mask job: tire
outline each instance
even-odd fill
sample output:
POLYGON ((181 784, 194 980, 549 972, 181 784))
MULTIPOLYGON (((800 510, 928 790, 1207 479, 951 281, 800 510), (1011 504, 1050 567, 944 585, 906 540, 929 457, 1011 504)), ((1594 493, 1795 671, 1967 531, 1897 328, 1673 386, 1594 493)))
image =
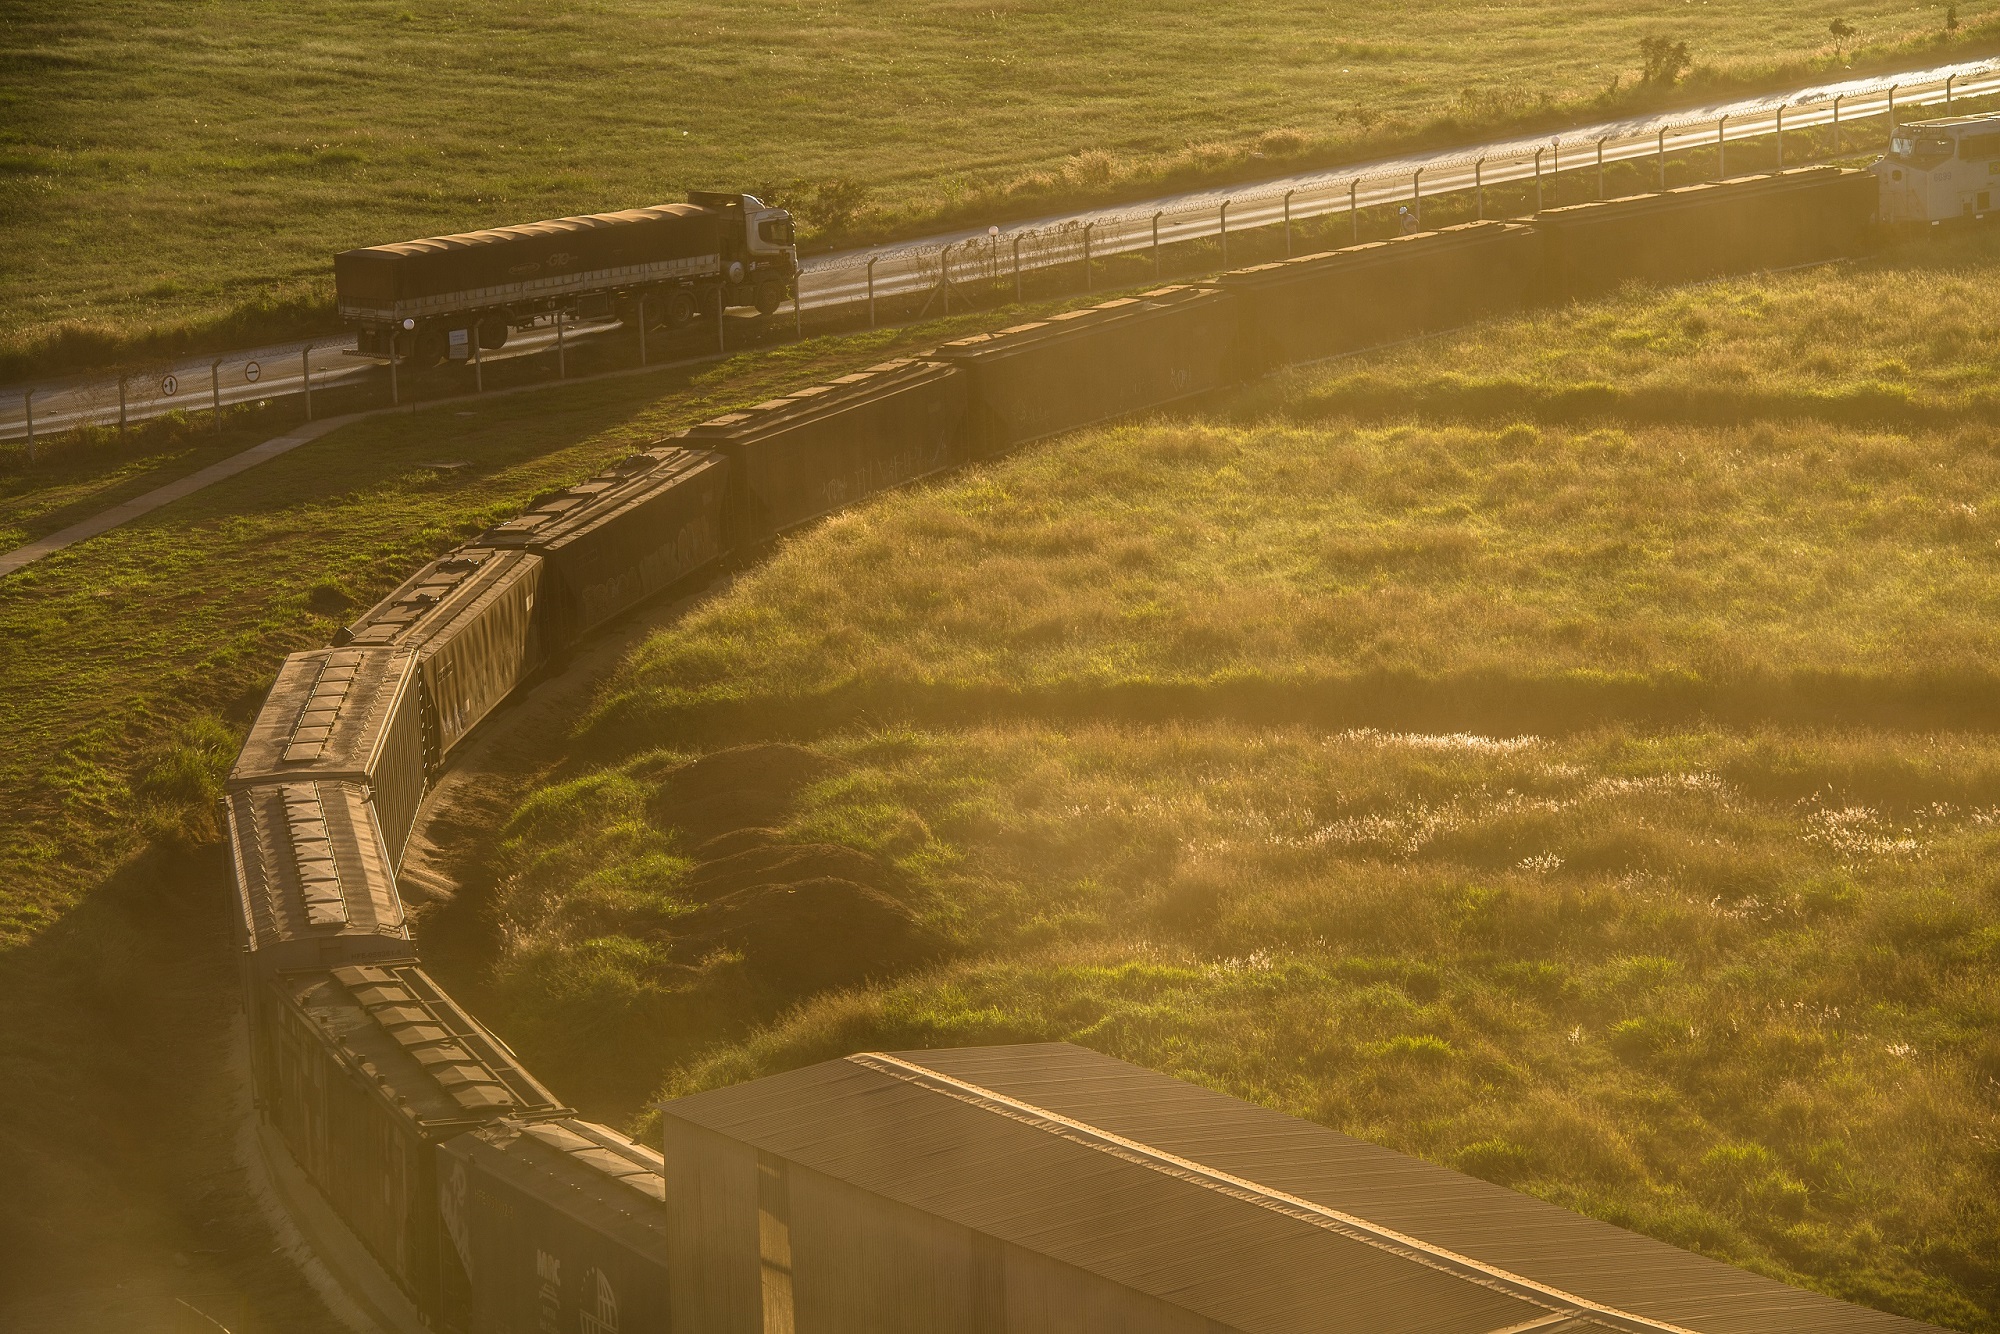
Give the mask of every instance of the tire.
POLYGON ((693 294, 684 289, 677 289, 668 295, 665 305, 665 327, 669 329, 681 329, 693 322, 698 312, 693 294))
POLYGON ((767 278, 760 281, 756 286, 754 296, 755 306, 760 315, 769 316, 775 313, 788 295, 786 284, 776 279, 767 278))
POLYGON ((421 328, 415 332, 409 364, 416 369, 425 370, 435 367, 444 361, 449 352, 448 332, 439 326, 421 328))
POLYGON ((495 316, 482 320, 478 325, 477 336, 480 348, 484 350, 499 350, 505 346, 511 331, 507 322, 502 318, 495 316))

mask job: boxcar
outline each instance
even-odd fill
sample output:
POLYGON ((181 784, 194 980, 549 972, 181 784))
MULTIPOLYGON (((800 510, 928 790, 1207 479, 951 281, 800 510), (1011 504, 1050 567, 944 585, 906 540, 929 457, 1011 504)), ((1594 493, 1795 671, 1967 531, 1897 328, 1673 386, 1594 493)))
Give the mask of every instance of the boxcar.
POLYGON ((578 637, 649 596, 708 566, 723 554, 723 513, 728 464, 720 455, 664 445, 630 456, 586 481, 544 499, 519 516, 492 528, 469 546, 533 552, 545 561, 538 630, 544 650, 550 657, 568 648, 578 637))
POLYGON ((234 877, 238 893, 237 938, 252 979, 282 971, 384 961, 412 961, 416 954, 384 844, 364 785, 331 780, 265 783, 229 793, 225 806, 234 877))
POLYGON ((293 654, 284 661, 231 771, 227 787, 232 793, 273 781, 342 780, 367 784, 392 868, 397 867, 427 781, 415 655, 404 650, 345 648, 293 654))
POLYGON ((1205 288, 1170 287, 943 345, 933 356, 963 369, 968 377, 968 446, 974 457, 985 457, 1048 435, 1164 405, 1211 391, 1227 383, 1228 350, 1234 332, 1226 297, 1205 288))
POLYGON ((434 1314, 466 1305, 466 1278, 450 1248, 441 1248, 435 1146, 443 1140, 506 1117, 529 1119, 567 1114, 500 1041, 487 1032, 415 965, 357 966, 282 975, 269 982, 260 1008, 266 1112, 298 1163, 330 1204, 424 1312, 434 1314))
POLYGON ((567 1120, 536 1123, 504 1122, 444 1141, 437 1149, 440 1209, 448 1241, 470 1278, 470 1310, 446 1312, 447 1322, 461 1322, 474 1334, 600 1334, 667 1330, 669 1317, 663 1168, 660 1155, 602 1126, 567 1120))
POLYGON ((382 601, 337 633, 337 645, 405 649, 416 652, 427 773, 434 777, 452 748, 542 664, 544 657, 535 611, 544 571, 541 557, 528 552, 465 548, 429 563, 382 601))
POLYGON ((1330 356, 1421 333, 1450 328, 1491 314, 1518 308, 1528 297, 1538 262, 1533 230, 1524 224, 1483 221, 1243 269, 1222 275, 1218 283, 1237 302, 1236 369, 1240 375, 1258 374, 1283 364, 1330 356))
POLYGON ((965 410, 965 381, 955 366, 931 361, 905 359, 889 362, 698 425, 684 435, 689 444, 726 456, 730 462, 730 497, 727 534, 732 549, 740 551, 873 494, 956 465, 965 459, 960 433, 965 410))

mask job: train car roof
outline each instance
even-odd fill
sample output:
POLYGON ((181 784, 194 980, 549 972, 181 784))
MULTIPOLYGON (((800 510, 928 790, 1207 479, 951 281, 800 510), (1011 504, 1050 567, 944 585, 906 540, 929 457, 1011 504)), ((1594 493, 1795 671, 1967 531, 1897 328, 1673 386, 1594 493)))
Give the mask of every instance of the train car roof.
POLYGON ((374 256, 397 258, 455 250, 464 250, 523 240, 568 235, 630 225, 708 215, 709 210, 691 203, 671 203, 589 215, 581 215, 352 249, 340 253, 337 257, 374 256))
POLYGON ((284 661, 229 775, 231 789, 272 780, 302 777, 368 779, 405 692, 412 687, 415 655, 396 649, 339 648, 292 654, 284 661))
POLYGON ((1116 320, 1157 312, 1175 306, 1216 299, 1221 295, 1211 286, 1172 285, 1129 297, 1117 298, 1027 323, 953 340, 940 346, 930 356, 943 361, 971 361, 990 356, 1001 356, 1040 347, 1043 343, 1116 320))
POLYGON ((691 1124, 931 1215, 1101 1276, 1248 1334, 1341 1334, 1598 1327, 1656 1334, 1785 1334, 1807 1328, 1832 1334, 1912 1334, 1932 1327, 1795 1288, 1436 1165, 1066 1043, 860 1055, 663 1103, 671 1161, 675 1123, 691 1124))
POLYGON ((339 646, 421 648, 427 643, 448 636, 455 623, 476 615, 495 597, 504 594, 508 580, 540 560, 536 555, 518 551, 462 548, 423 566, 392 593, 337 632, 339 646))
POLYGON ((1897 127, 1898 131, 1946 129, 1978 124, 1992 125, 2000 122, 2000 111, 1936 118, 1927 120, 1902 122, 1897 127))
POLYGON ((726 461, 714 453, 672 445, 661 445, 624 458, 584 481, 542 499, 521 514, 489 529, 469 546, 554 551, 667 487, 679 484, 726 461))
POLYGON ((479 1169, 649 1258, 664 1257, 666 1246, 665 1186, 661 1154, 601 1125, 568 1118, 533 1122, 503 1121, 444 1142, 443 1153, 477 1165, 479 1169))
POLYGON ((269 972, 382 960, 414 960, 415 950, 385 847, 364 786, 339 780, 270 783, 231 793, 226 801, 228 832, 239 899, 240 943, 259 972, 269 972))
POLYGON ((680 437, 695 445, 726 442, 792 426, 802 420, 845 410, 859 399, 888 394, 957 374, 957 367, 926 358, 904 358, 892 360, 726 414, 688 428, 680 437))
POLYGON ((476 1021, 415 964, 353 965, 280 976, 273 984, 283 998, 320 1031, 324 1041, 402 1118, 426 1138, 437 1139, 505 1117, 557 1117, 569 1111, 523 1066, 507 1046, 476 1021))

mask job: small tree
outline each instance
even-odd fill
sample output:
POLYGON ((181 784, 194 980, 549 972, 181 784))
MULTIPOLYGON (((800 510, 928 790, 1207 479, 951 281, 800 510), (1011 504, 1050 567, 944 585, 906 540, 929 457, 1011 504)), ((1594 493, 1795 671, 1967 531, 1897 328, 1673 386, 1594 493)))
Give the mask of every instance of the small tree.
POLYGON ((1691 55, 1688 42, 1655 35, 1642 38, 1639 44, 1643 71, 1643 83, 1670 88, 1691 68, 1691 55))
POLYGON ((1857 35, 1858 30, 1854 24, 1844 18, 1835 18, 1830 23, 1828 29, 1835 42, 1837 61, 1844 61, 1844 49, 1846 44, 1857 35))

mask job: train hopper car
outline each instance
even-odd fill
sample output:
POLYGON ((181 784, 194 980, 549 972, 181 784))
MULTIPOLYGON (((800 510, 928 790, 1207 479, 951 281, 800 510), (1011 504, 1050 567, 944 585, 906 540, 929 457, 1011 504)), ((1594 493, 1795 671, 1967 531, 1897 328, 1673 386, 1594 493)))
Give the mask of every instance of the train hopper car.
POLYGON ((1873 178, 1861 171, 1819 166, 1694 185, 1660 193, 1595 202, 1544 211, 1535 221, 1542 237, 1548 297, 1562 301, 1597 294, 1634 279, 1665 284, 1823 260, 1860 251, 1875 206, 1873 178))
POLYGON ((536 610, 543 574, 542 558, 530 552, 461 548, 427 565, 337 634, 336 645, 410 650, 416 653, 426 771, 434 778, 448 752, 545 661, 536 610))
POLYGON ((1531 289, 1537 263, 1532 227, 1485 220, 1242 269, 1222 275, 1218 283, 1236 300, 1236 372, 1247 377, 1281 365, 1330 356, 1421 333, 1451 328, 1496 312, 1519 308, 1531 289))
POLYGON ((330 780, 263 783, 230 793, 224 802, 238 898, 237 938, 252 978, 281 971, 374 962, 415 960, 416 953, 392 872, 389 853, 376 826, 366 787, 356 782, 330 780))
POLYGON ((403 650, 347 648, 295 653, 285 660, 229 776, 227 788, 232 793, 275 782, 340 780, 366 785, 393 869, 397 866, 427 783, 415 654, 403 650))
POLYGON ((568 1113, 505 1046, 469 1016, 420 968, 413 965, 347 967, 282 975, 266 984, 258 1033, 266 1077, 265 1110, 300 1167, 353 1231, 424 1312, 464 1307, 470 1298, 466 1277, 449 1248, 441 1249, 435 1147, 447 1139, 505 1118, 527 1120, 562 1117, 568 1113))
POLYGON ((545 562, 538 631, 544 651, 552 656, 567 649, 578 637, 630 607, 711 564, 724 553, 723 515, 728 463, 718 455, 667 445, 629 456, 588 480, 539 501, 530 510, 482 534, 470 546, 535 553, 545 562))
POLYGON ((890 362, 703 423, 684 433, 687 443, 728 457, 731 471, 727 540, 740 551, 873 494, 962 463, 961 428, 965 410, 965 379, 955 366, 931 361, 904 359, 890 362))
POLYGON ((496 1334, 521 1328, 522 1313, 533 1312, 559 1330, 667 1330, 669 1323, 666 1204, 661 1155, 604 1127, 574 1120, 531 1123, 503 1122, 444 1141, 437 1150, 440 1209, 448 1242, 472 1283, 470 1310, 445 1312, 446 1325, 461 1325, 473 1334, 496 1334))
POLYGON ((965 371, 969 396, 968 445, 973 457, 988 457, 1034 439, 1183 400, 1217 389, 1228 382, 1227 351, 1235 330, 1227 297, 1208 289, 1179 285, 944 344, 932 355, 965 371))

